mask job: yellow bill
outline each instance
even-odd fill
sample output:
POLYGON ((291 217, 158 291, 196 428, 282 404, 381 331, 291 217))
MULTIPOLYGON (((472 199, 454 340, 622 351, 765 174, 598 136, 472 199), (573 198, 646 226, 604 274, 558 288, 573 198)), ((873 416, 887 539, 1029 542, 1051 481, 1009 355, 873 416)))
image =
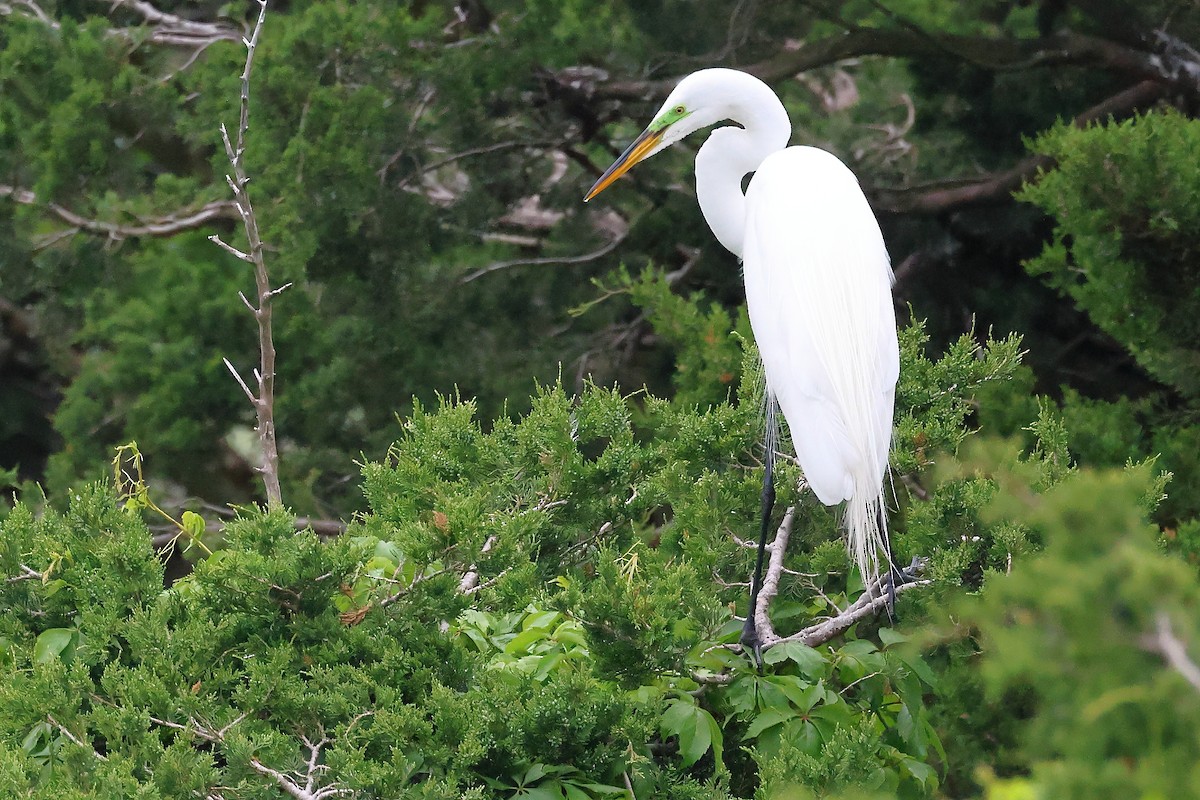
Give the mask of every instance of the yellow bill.
POLYGON ((657 145, 662 138, 663 130, 652 131, 647 128, 601 176, 586 194, 584 202, 588 201, 601 192, 636 164, 646 157, 657 145))

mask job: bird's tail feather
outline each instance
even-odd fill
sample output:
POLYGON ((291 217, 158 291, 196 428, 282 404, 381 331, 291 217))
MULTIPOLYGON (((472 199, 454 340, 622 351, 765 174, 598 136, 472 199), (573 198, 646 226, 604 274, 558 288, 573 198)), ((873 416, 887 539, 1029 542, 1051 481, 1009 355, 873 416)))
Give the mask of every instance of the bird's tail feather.
POLYGON ((882 484, 872 491, 857 491, 847 502, 844 519, 847 536, 847 544, 850 555, 858 567, 865 585, 869 587, 879 575, 881 558, 886 564, 885 569, 891 569, 891 553, 884 509, 884 489, 882 484))

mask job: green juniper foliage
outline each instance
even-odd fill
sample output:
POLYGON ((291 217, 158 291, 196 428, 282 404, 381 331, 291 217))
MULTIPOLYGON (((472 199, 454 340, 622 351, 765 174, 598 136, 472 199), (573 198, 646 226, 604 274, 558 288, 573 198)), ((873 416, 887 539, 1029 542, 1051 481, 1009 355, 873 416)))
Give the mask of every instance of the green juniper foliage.
MULTIPOLYGON (((933 794, 946 756, 928 704, 938 679, 900 632, 870 624, 814 649, 795 642, 769 650, 764 673, 724 646, 736 639, 751 554, 732 538, 753 536, 761 472, 756 467, 760 398, 751 379, 744 398, 703 408, 594 387, 572 397, 558 384, 541 389, 526 416, 481 427, 471 402, 442 400, 436 409, 416 408, 384 461, 364 465, 364 488, 370 509, 345 535, 324 543, 309 532, 294 533, 287 514, 248 512, 227 526, 217 549, 167 590, 137 503, 119 501, 102 485, 79 492, 66 515, 19 506, 3 524, 3 587, 6 676, 1 683, 3 788, 7 793, 178 796, 225 787, 230 796, 266 796, 304 772, 315 751, 314 785, 385 797, 600 797, 633 791, 637 797, 752 796, 762 770, 826 790, 861 782, 911 798, 933 794)), ((774 612, 779 630, 795 629, 853 599, 860 587, 846 574, 836 518, 809 497, 797 497, 792 467, 781 482, 785 502, 801 504, 788 566, 804 574, 837 563, 835 573, 788 580, 774 612)), ((1000 378, 1015 365, 1015 341, 930 363, 917 353, 923 337, 916 327, 905 334, 905 358, 925 383, 906 392, 908 430, 924 430, 930 447, 945 448, 951 418, 961 427, 965 405, 941 401, 948 389, 1000 378)), ((899 541, 931 553, 932 534, 917 523, 899 541)), ((930 506, 960 492, 961 478, 933 487, 930 506)), ((947 588, 961 578, 940 567, 947 588)))

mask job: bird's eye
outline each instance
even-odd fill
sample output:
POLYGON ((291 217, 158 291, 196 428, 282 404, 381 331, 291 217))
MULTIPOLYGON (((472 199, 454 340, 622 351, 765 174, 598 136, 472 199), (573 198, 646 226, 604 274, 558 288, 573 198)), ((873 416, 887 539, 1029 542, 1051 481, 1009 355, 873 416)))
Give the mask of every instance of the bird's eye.
POLYGON ((679 114, 683 114, 685 111, 685 107, 681 105, 679 106, 678 106, 674 109, 675 113, 679 114))

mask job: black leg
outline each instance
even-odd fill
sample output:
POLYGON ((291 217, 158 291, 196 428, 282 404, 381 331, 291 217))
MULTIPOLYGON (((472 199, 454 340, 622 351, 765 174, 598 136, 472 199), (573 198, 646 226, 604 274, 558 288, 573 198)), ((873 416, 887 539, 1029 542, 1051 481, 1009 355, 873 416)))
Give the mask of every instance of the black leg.
POLYGON ((743 646, 751 652, 757 666, 761 669, 762 659, 762 649, 755 622, 755 615, 762 583, 762 576, 766 544, 771 521, 771 516, 776 498, 775 494, 773 469, 774 465, 774 455, 773 448, 767 447, 765 470, 761 501, 761 525, 754 573, 752 578, 749 605, 740 641, 743 646))

